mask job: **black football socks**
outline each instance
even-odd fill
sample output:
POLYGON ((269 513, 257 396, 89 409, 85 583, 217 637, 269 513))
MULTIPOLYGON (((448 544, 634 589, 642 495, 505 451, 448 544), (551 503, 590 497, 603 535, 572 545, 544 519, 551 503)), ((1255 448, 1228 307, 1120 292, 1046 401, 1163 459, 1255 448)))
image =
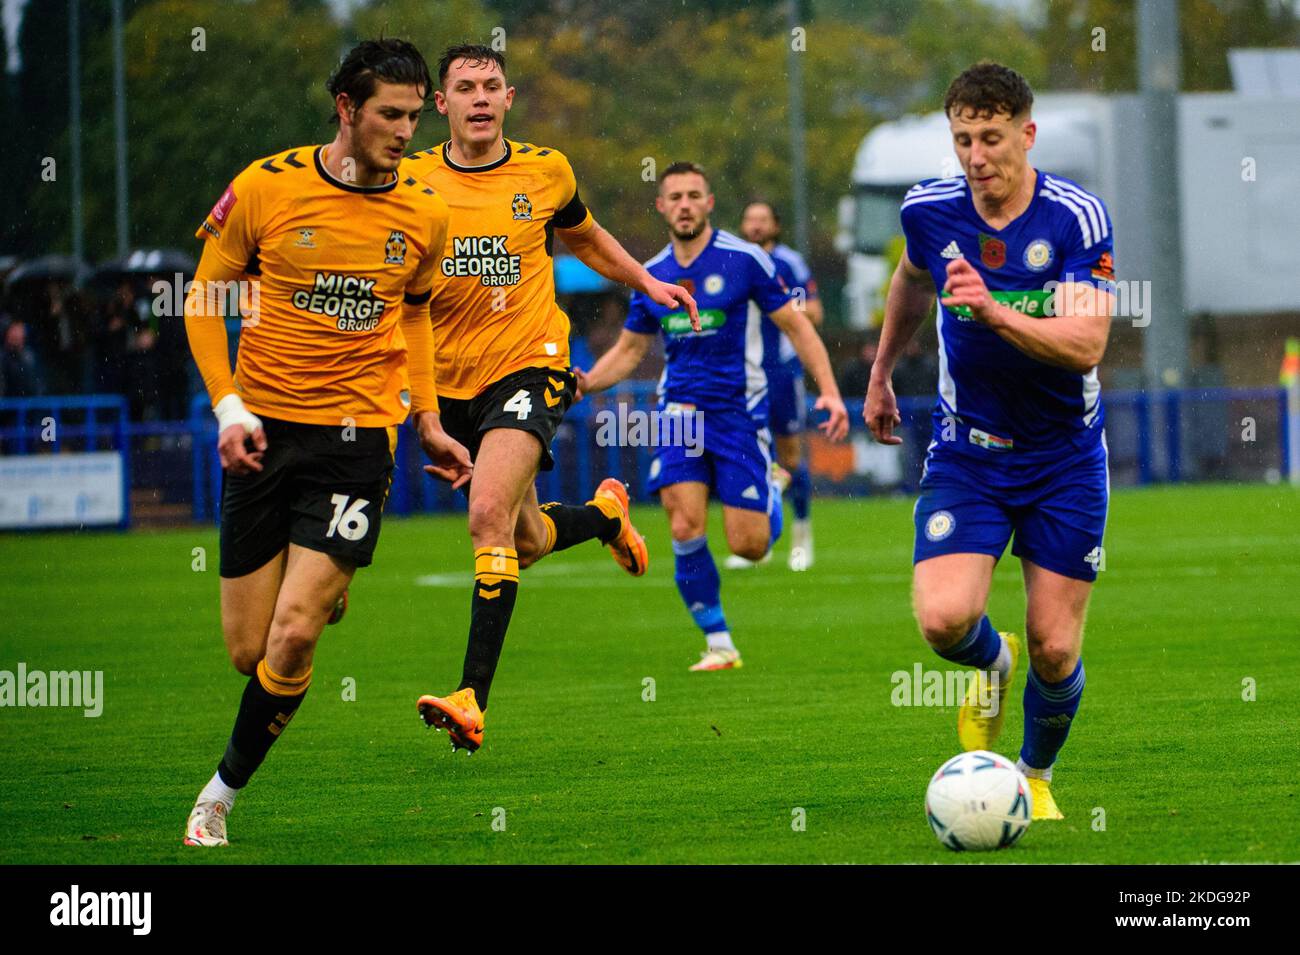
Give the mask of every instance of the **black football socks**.
POLYGON ((556 501, 540 505, 541 515, 547 531, 547 545, 543 549, 543 554, 566 549, 594 538, 600 540, 602 544, 607 544, 617 535, 620 525, 619 518, 607 515, 597 504, 567 505, 556 501))
POLYGON ((473 688, 480 709, 486 710, 490 686, 495 672, 518 592, 519 572, 517 550, 509 547, 482 547, 475 550, 475 574, 469 635, 460 689, 473 688))
POLYGON ((311 682, 311 670, 299 677, 283 677, 273 672, 263 658, 244 690, 233 730, 225 754, 218 767, 218 774, 225 784, 234 789, 242 788, 263 761, 272 745, 292 718, 304 697, 311 682))

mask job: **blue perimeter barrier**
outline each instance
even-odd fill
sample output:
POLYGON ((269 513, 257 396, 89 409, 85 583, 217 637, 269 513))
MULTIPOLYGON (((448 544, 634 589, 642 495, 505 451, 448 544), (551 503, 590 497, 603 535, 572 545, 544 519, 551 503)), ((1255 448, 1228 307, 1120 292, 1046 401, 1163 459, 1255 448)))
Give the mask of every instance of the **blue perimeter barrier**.
MULTIPOLYGON (((121 395, 74 395, 40 397, 0 398, 0 455, 28 455, 38 453, 113 451, 125 452, 128 448, 131 425, 127 400, 121 395)), ((131 454, 122 453, 122 520, 118 527, 126 530, 130 525, 131 454)))
MULTIPOLYGON (((1111 391, 1103 393, 1113 481, 1117 484, 1146 484, 1194 479, 1221 479, 1244 467, 1246 479, 1287 478, 1287 406, 1284 388, 1249 389, 1182 389, 1151 394, 1141 391, 1111 391), (1190 460, 1201 469, 1187 474, 1184 465, 1190 460)), ((132 462, 151 452, 150 443, 189 458, 189 475, 182 479, 176 468, 164 469, 159 479, 171 481, 173 497, 189 501, 194 521, 218 520, 222 477, 216 446, 216 424, 205 395, 195 396, 187 421, 129 422, 126 399, 116 395, 0 398, 0 453, 11 455, 98 450, 123 450, 127 502, 134 474, 138 480, 143 470, 132 462), (45 419, 54 419, 57 441, 42 441, 45 419)), ((633 500, 649 499, 645 486, 655 447, 599 440, 604 411, 617 416, 619 403, 629 411, 651 412, 655 406, 655 381, 626 382, 605 393, 588 397, 570 409, 552 445, 557 467, 540 475, 537 484, 541 500, 586 500, 600 479, 611 475, 628 483, 633 500)), ((400 427, 387 513, 400 515, 465 509, 464 496, 422 473, 423 455, 410 427, 400 427)), ((929 439, 932 398, 900 398, 900 435, 923 448, 929 439)), ((872 493, 861 480, 849 488, 815 474, 818 494, 872 493)), ((847 401, 853 433, 863 434, 862 398, 847 401)), ((827 417, 809 402, 809 428, 827 417)), ((914 488, 916 475, 904 473, 902 487, 914 488)))

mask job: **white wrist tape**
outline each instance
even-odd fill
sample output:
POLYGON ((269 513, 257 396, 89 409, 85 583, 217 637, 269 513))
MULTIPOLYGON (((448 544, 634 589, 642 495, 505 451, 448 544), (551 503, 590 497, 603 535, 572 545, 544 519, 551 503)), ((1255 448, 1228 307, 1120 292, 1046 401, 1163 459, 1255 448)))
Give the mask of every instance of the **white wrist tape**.
POLYGON ((246 434, 250 435, 257 430, 262 428, 262 423, 260 419, 245 408, 240 397, 235 394, 230 394, 221 399, 213 409, 217 419, 219 433, 236 424, 242 425, 246 434))

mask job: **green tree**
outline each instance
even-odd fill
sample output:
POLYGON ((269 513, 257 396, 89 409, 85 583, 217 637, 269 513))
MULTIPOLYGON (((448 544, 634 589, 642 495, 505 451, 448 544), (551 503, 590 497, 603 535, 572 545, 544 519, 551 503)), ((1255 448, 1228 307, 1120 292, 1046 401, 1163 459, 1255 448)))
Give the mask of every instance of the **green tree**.
MULTIPOLYGON (((1136 7, 1132 0, 1046 0, 1046 19, 1039 37, 1048 65, 1048 86, 1055 89, 1080 89, 1111 93, 1137 90, 1139 84, 1136 7)), ((1238 47, 1285 47, 1300 44, 1300 23, 1294 6, 1282 0, 1180 0, 1181 82, 1184 91, 1231 89, 1227 52, 1238 47)))
MULTIPOLYGON (((789 211, 791 193, 787 73, 792 38, 780 4, 717 15, 696 8, 678 9, 653 27, 612 15, 588 17, 556 16, 545 32, 525 29, 538 22, 536 13, 524 26, 506 22, 510 78, 520 91, 507 126, 512 136, 560 148, 572 158, 587 203, 639 254, 647 255, 664 243, 665 227, 653 210, 655 185, 643 178, 650 162, 657 171, 676 159, 692 158, 709 168, 718 198, 715 223, 733 228, 746 199, 760 194, 789 211)), ((954 5, 927 0, 913 19, 896 25, 895 34, 879 34, 859 20, 819 15, 806 21, 802 37, 807 159, 814 264, 824 276, 843 267, 832 246, 837 201, 848 189, 853 155, 872 124, 909 110, 936 108, 953 73, 984 55, 1015 61, 1036 82, 1044 75, 1043 59, 1025 30, 1012 18, 968 0, 954 5)))
MULTIPOLYGON (((261 0, 255 5, 207 0, 162 0, 140 5, 126 23, 125 32, 131 244, 142 246, 172 246, 194 250, 193 232, 226 184, 249 162, 291 145, 320 142, 333 136, 327 121, 331 104, 323 84, 339 57, 339 32, 320 2, 301 0, 261 0)), ((110 37, 103 31, 85 41, 83 112, 84 200, 87 254, 93 261, 114 253, 114 168, 110 37)), ((49 248, 67 247, 57 236, 66 231, 66 196, 38 189, 31 202, 49 248)), ((59 141, 66 151, 66 125, 59 141)))

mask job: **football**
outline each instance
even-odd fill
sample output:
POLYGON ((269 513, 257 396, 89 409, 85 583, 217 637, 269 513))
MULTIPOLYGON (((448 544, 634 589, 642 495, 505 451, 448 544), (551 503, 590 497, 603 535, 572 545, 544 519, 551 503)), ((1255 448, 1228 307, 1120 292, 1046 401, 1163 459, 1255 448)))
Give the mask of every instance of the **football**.
POLYGON ((939 841, 948 848, 957 851, 985 851, 1010 847, 1018 841, 1030 825, 1032 814, 1032 797, 1026 778, 1011 761, 1000 755, 985 750, 960 753, 947 761, 935 772, 928 786, 925 802, 927 819, 939 841))

